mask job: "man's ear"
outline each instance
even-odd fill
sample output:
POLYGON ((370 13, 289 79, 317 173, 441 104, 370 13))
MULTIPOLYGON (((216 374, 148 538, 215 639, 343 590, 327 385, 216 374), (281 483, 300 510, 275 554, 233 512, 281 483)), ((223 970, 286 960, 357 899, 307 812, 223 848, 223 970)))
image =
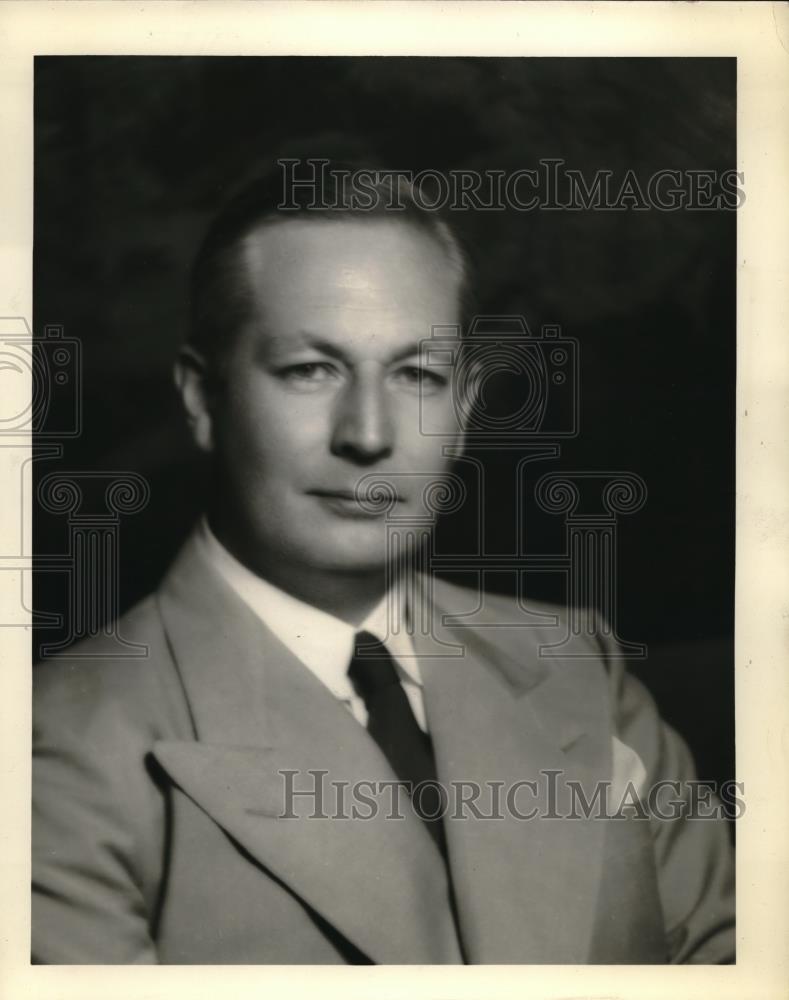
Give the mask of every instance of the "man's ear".
POLYGON ((213 419, 210 406, 209 379, 208 366, 203 356, 193 348, 187 345, 182 347, 174 366, 174 380, 182 401, 188 425, 198 447, 205 452, 210 452, 213 448, 213 419))

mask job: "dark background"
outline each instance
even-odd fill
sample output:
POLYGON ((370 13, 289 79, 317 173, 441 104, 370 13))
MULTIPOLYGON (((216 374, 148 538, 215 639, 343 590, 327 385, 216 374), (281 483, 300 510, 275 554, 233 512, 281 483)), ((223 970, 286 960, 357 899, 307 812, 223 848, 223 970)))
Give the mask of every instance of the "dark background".
MULTIPOLYGON (((83 434, 67 443, 62 460, 37 462, 39 476, 54 470, 135 470, 151 482, 151 502, 121 525, 121 604, 124 609, 155 586, 201 508, 201 476, 171 387, 170 366, 186 324, 186 272, 205 224, 230 189, 281 154, 375 156, 391 168, 509 170, 536 167, 540 158, 555 157, 588 174, 607 168, 620 178, 630 168, 644 181, 658 169, 726 170, 735 168, 736 61, 729 59, 626 59, 37 57, 35 84, 35 186, 34 329, 57 323, 83 343, 83 434)), ((619 630, 622 638, 648 643, 649 658, 632 666, 656 695, 663 713, 689 740, 703 778, 723 781, 734 774, 733 634, 734 532, 734 430, 736 217, 732 211, 455 213, 480 267, 479 306, 486 313, 523 313, 533 327, 555 322, 580 342, 581 434, 563 445, 561 459, 534 465, 535 474, 558 470, 629 470, 642 476, 650 491, 646 506, 619 526, 619 630)), ((511 472, 518 455, 489 452, 488 548, 500 552, 512 545, 511 472)), ((64 519, 36 512, 35 545, 38 554, 65 551, 64 519)), ((530 511, 530 551, 557 551, 562 542, 561 517, 542 524, 530 511)), ((63 579, 44 572, 36 578, 36 610, 63 611, 63 579)), ((462 513, 443 526, 442 545, 461 549, 472 527, 462 513)), ((561 599, 560 580, 535 573, 529 587, 536 596, 561 599)), ((511 590, 514 581, 501 577, 488 585, 511 590)), ((58 638, 52 629, 39 631, 36 641, 58 638)))

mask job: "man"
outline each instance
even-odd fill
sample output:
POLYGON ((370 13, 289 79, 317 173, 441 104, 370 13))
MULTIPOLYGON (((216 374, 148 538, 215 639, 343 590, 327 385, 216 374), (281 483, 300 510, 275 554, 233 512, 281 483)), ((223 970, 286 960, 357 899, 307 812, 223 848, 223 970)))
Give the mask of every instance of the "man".
POLYGON ((48 963, 447 963, 720 962, 733 960, 732 866, 726 832, 720 823, 673 817, 556 815, 574 786, 590 801, 600 784, 645 795, 658 780, 691 780, 694 770, 684 743, 661 722, 648 695, 594 639, 578 636, 560 660, 539 657, 551 628, 507 628, 515 609, 501 599, 486 599, 478 628, 452 630, 446 616, 474 604, 462 590, 406 572, 418 553, 417 533, 390 527, 429 522, 429 486, 446 482, 463 436, 450 378, 423 347, 433 326, 459 324, 469 274, 463 252, 446 224, 419 210, 406 188, 404 211, 387 211, 394 190, 382 186, 373 210, 360 211, 334 188, 318 194, 333 210, 282 212, 266 184, 254 185, 229 205, 208 235, 194 269, 192 334, 177 363, 176 378, 194 438, 212 466, 209 510, 157 591, 123 618, 122 634, 150 650, 145 661, 78 658, 95 647, 35 668, 33 958, 48 963), (487 819, 472 790, 503 791, 505 805, 487 819), (437 790, 465 790, 449 810, 437 790), (403 787, 406 797, 384 803, 381 794, 403 787), (427 605, 430 628, 413 627, 427 605))

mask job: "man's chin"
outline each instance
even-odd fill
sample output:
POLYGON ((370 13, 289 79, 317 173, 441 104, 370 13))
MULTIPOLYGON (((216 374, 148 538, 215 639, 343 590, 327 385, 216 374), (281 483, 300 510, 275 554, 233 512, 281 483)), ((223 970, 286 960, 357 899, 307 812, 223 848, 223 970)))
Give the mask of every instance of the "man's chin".
POLYGON ((316 571, 366 575, 383 572, 387 564, 386 553, 379 547, 371 551, 367 551, 360 547, 349 549, 344 547, 328 548, 311 552, 309 563, 316 571))

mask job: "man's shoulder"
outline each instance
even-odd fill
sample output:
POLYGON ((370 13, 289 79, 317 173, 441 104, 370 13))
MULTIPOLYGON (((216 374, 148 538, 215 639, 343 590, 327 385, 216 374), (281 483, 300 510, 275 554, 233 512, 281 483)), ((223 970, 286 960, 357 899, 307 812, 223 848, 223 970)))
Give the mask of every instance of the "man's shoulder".
POLYGON ((103 726, 137 724, 140 728, 167 729, 165 720, 172 717, 173 704, 177 701, 177 676, 159 610, 157 594, 151 594, 105 628, 101 634, 79 641, 57 654, 44 658, 33 667, 34 724, 38 727, 56 724, 76 732, 81 727, 94 728, 99 719, 103 726))
MULTIPOLYGON (((571 628, 571 618, 567 605, 529 598, 524 600, 508 595, 457 584, 437 578, 434 584, 434 602, 449 628, 458 627, 484 634, 489 641, 517 655, 535 649, 546 655, 545 659, 559 661, 587 660, 605 661, 607 652, 595 629, 580 632, 571 628)), ((602 621, 594 610, 579 617, 602 627, 602 621)))
MULTIPOLYGON (((507 595, 488 593, 442 581, 434 587, 434 601, 453 636, 466 643, 485 660, 496 665, 515 689, 537 691, 542 708, 554 707, 561 713, 582 713, 616 701, 622 667, 621 659, 610 659, 608 651, 595 632, 578 632, 572 628, 572 618, 566 606, 544 601, 523 601, 507 595)), ((593 612, 587 620, 596 621, 593 612)))

